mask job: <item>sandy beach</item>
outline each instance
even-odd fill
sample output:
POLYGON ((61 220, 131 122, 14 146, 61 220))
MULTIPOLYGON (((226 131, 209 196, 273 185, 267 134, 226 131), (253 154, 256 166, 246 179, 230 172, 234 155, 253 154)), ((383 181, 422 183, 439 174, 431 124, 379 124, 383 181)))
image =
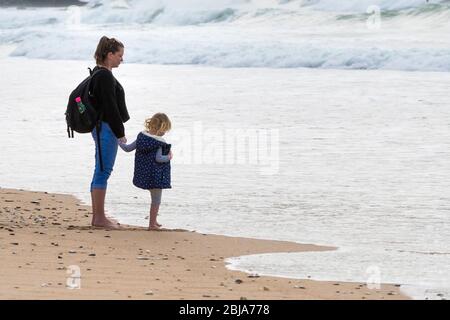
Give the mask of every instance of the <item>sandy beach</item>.
POLYGON ((259 240, 198 233, 184 230, 147 231, 140 227, 124 226, 124 230, 103 230, 90 227, 90 206, 83 206, 74 196, 8 189, 0 189, 0 255, 2 260, 0 276, 0 299, 225 299, 384 299, 409 299, 400 293, 398 285, 384 284, 379 290, 367 288, 365 284, 358 283, 324 282, 251 275, 226 269, 224 260, 229 257, 260 253, 334 250, 334 248, 288 242, 259 240))

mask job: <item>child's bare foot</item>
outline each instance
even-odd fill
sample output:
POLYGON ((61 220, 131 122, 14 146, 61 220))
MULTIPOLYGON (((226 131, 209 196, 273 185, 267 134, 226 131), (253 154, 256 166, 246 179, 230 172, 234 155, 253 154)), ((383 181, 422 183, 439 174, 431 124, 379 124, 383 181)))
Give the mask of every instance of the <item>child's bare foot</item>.
MULTIPOLYGON (((160 227, 162 227, 162 224, 161 224, 156 221, 155 224, 160 227)), ((159 215, 159 213, 157 213, 157 218, 159 215)))
POLYGON ((152 226, 149 226, 148 231, 153 231, 162 229, 157 225, 153 225, 155 226, 150 225, 152 226))
MULTIPOLYGON (((162 224, 161 224, 157 222, 155 223, 158 227, 162 227, 162 224)), ((145 217, 146 220, 150 219, 149 218, 149 216, 145 217)))

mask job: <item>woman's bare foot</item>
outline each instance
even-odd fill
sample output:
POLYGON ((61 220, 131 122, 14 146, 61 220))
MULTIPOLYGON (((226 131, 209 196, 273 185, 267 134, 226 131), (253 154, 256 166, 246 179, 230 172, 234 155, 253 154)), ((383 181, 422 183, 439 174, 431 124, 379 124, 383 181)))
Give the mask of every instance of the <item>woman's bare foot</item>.
POLYGON ((149 226, 148 231, 153 231, 162 229, 157 225, 153 225, 155 226, 149 226))
POLYGON ((107 218, 106 219, 115 224, 120 225, 120 224, 117 219, 115 219, 111 217, 107 216, 107 218))
POLYGON ((96 227, 112 229, 121 229, 120 224, 114 222, 106 218, 102 218, 104 219, 98 219, 94 220, 93 218, 91 225, 96 227))

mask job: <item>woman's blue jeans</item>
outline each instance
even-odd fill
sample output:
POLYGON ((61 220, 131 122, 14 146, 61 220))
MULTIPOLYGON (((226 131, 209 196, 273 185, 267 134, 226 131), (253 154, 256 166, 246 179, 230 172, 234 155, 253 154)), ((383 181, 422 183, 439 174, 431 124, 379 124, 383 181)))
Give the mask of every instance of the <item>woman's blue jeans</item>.
POLYGON ((106 122, 102 122, 101 126, 100 135, 100 141, 103 164, 103 171, 101 170, 100 163, 98 148, 97 136, 96 129, 93 130, 91 134, 95 142, 95 168, 90 190, 95 189, 107 189, 107 182, 112 172, 116 157, 118 148, 118 140, 112 131, 110 127, 106 122))

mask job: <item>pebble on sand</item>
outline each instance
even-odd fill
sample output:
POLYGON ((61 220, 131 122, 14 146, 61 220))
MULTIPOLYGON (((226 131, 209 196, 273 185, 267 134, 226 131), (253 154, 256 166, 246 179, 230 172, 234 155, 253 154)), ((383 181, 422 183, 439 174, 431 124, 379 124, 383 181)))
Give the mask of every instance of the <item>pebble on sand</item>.
POLYGON ((149 260, 149 258, 147 257, 146 257, 139 256, 135 258, 138 260, 149 260))

